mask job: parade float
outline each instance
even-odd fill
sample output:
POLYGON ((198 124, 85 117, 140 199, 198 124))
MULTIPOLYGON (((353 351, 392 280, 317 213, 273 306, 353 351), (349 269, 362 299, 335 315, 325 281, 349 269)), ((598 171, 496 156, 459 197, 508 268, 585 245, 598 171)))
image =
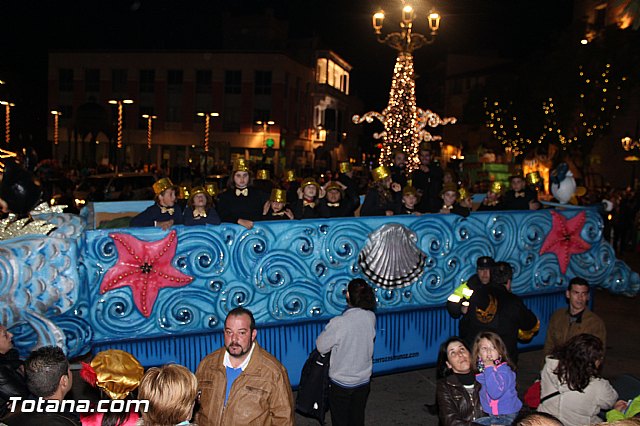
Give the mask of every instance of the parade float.
POLYGON ((452 214, 259 222, 250 230, 234 224, 189 227, 175 226, 166 232, 158 228, 98 229, 100 216, 143 210, 149 202, 90 203, 81 216, 50 211, 33 211, 29 221, 50 226, 14 237, 7 223, 0 224, 5 233, 0 245, 0 321, 14 333, 14 342, 23 355, 41 344, 61 345, 72 358, 114 347, 131 352, 146 367, 175 361, 194 370, 203 357, 223 345, 223 324, 227 312, 240 305, 253 311, 258 327, 258 341, 287 367, 292 385, 297 386, 302 366, 327 321, 346 309, 345 289, 351 278, 366 278, 374 287, 377 300, 377 332, 374 355, 374 374, 379 374, 434 365, 439 344, 457 332, 457 322, 448 315, 444 303, 456 287, 475 273, 476 258, 487 255, 514 266, 513 289, 540 318, 541 330, 524 348, 537 348, 543 344, 547 322, 553 310, 565 305, 564 290, 572 276, 586 277, 593 285, 618 294, 635 295, 640 289, 640 277, 615 256, 613 249, 603 238, 603 221, 598 209, 564 206, 533 211, 476 212, 465 218, 452 214))

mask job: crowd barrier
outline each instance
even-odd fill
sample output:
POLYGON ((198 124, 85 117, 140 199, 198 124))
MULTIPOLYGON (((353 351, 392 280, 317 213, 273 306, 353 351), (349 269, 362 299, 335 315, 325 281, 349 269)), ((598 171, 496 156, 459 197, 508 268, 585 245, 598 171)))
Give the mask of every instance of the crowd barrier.
POLYGON ((431 215, 259 222, 251 230, 232 224, 190 227, 176 226, 169 231, 153 228, 92 229, 87 218, 53 213, 46 218, 59 226, 49 237, 28 236, 0 242, 0 297, 1 319, 15 335, 14 341, 23 354, 39 344, 59 344, 73 357, 110 348, 121 348, 134 354, 146 367, 175 361, 194 370, 205 355, 223 346, 222 327, 227 312, 238 305, 252 309, 258 325, 258 341, 287 367, 292 384, 297 386, 302 366, 327 321, 346 309, 345 287, 352 278, 362 277, 373 283, 377 300, 377 333, 374 352, 374 373, 379 374, 434 365, 439 344, 457 332, 457 322, 446 313, 445 302, 451 291, 475 272, 476 258, 486 255, 512 264, 515 276, 511 287, 541 319, 541 332, 522 348, 541 347, 547 322, 553 310, 566 305, 563 292, 570 278, 582 275, 595 285, 616 293, 635 295, 640 289, 640 277, 618 258, 603 237, 603 220, 596 209, 545 209, 540 211, 476 212, 466 218, 454 215, 431 215))

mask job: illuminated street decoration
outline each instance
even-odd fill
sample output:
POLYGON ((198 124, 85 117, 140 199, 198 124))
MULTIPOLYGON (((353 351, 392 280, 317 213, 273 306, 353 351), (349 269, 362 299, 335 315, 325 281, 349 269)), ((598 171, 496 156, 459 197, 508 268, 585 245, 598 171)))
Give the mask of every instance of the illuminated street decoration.
POLYGON ((442 137, 431 135, 425 128, 426 126, 435 127, 457 122, 455 117, 442 118, 428 109, 424 110, 416 106, 415 87, 415 77, 412 51, 433 42, 439 26, 440 16, 433 11, 428 15, 429 26, 431 31, 429 37, 413 32, 412 28, 415 12, 411 6, 405 5, 402 11, 401 32, 394 32, 382 37, 381 32, 384 16, 383 11, 373 15, 373 26, 379 41, 399 51, 393 74, 388 105, 381 113, 373 111, 368 112, 363 115, 354 115, 352 119, 355 124, 359 124, 365 121, 370 124, 375 119, 379 120, 384 126, 384 131, 374 134, 374 138, 383 140, 379 161, 380 165, 390 165, 394 151, 403 151, 407 156, 407 170, 412 171, 419 167, 418 151, 421 141, 437 141, 442 137))

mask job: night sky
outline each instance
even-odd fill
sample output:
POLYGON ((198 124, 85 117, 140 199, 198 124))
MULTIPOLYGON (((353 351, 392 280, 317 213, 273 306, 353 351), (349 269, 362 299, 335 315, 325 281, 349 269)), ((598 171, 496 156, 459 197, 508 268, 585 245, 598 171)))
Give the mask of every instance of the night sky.
MULTIPOLYGON (((396 31, 401 4, 400 0, 280 0, 224 1, 114 0, 54 1, 14 0, 3 2, 0 20, 3 30, 0 46, 0 78, 8 83, 0 88, 0 99, 10 100, 18 104, 12 111, 12 134, 24 140, 44 139, 47 122, 50 118, 47 109, 47 52, 51 49, 220 49, 220 22, 224 19, 237 19, 242 14, 259 13, 270 7, 277 18, 289 20, 291 38, 320 37, 322 47, 332 48, 353 66, 351 81, 353 93, 363 99, 366 110, 382 110, 386 103, 396 51, 377 43, 371 25, 371 15, 381 7, 388 14, 383 32, 396 31)), ((573 2, 564 0, 440 0, 436 1, 416 1, 411 4, 424 17, 432 6, 442 15, 441 28, 436 43, 416 51, 415 64, 418 75, 417 95, 419 106, 438 105, 439 100, 431 99, 427 84, 420 84, 427 79, 435 79, 434 71, 440 69, 447 53, 496 53, 508 58, 520 60, 552 45, 571 24, 573 2)), ((418 32, 426 31, 426 22, 419 22, 415 27, 418 32)))

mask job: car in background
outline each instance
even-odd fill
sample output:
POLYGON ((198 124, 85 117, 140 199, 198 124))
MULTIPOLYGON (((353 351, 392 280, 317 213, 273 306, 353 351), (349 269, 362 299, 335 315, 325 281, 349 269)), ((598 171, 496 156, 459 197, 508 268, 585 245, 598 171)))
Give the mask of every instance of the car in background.
POLYGON ((88 176, 79 183, 74 192, 74 201, 79 210, 89 201, 118 201, 141 200, 151 200, 154 198, 153 185, 155 181, 154 174, 136 173, 109 173, 88 176))

